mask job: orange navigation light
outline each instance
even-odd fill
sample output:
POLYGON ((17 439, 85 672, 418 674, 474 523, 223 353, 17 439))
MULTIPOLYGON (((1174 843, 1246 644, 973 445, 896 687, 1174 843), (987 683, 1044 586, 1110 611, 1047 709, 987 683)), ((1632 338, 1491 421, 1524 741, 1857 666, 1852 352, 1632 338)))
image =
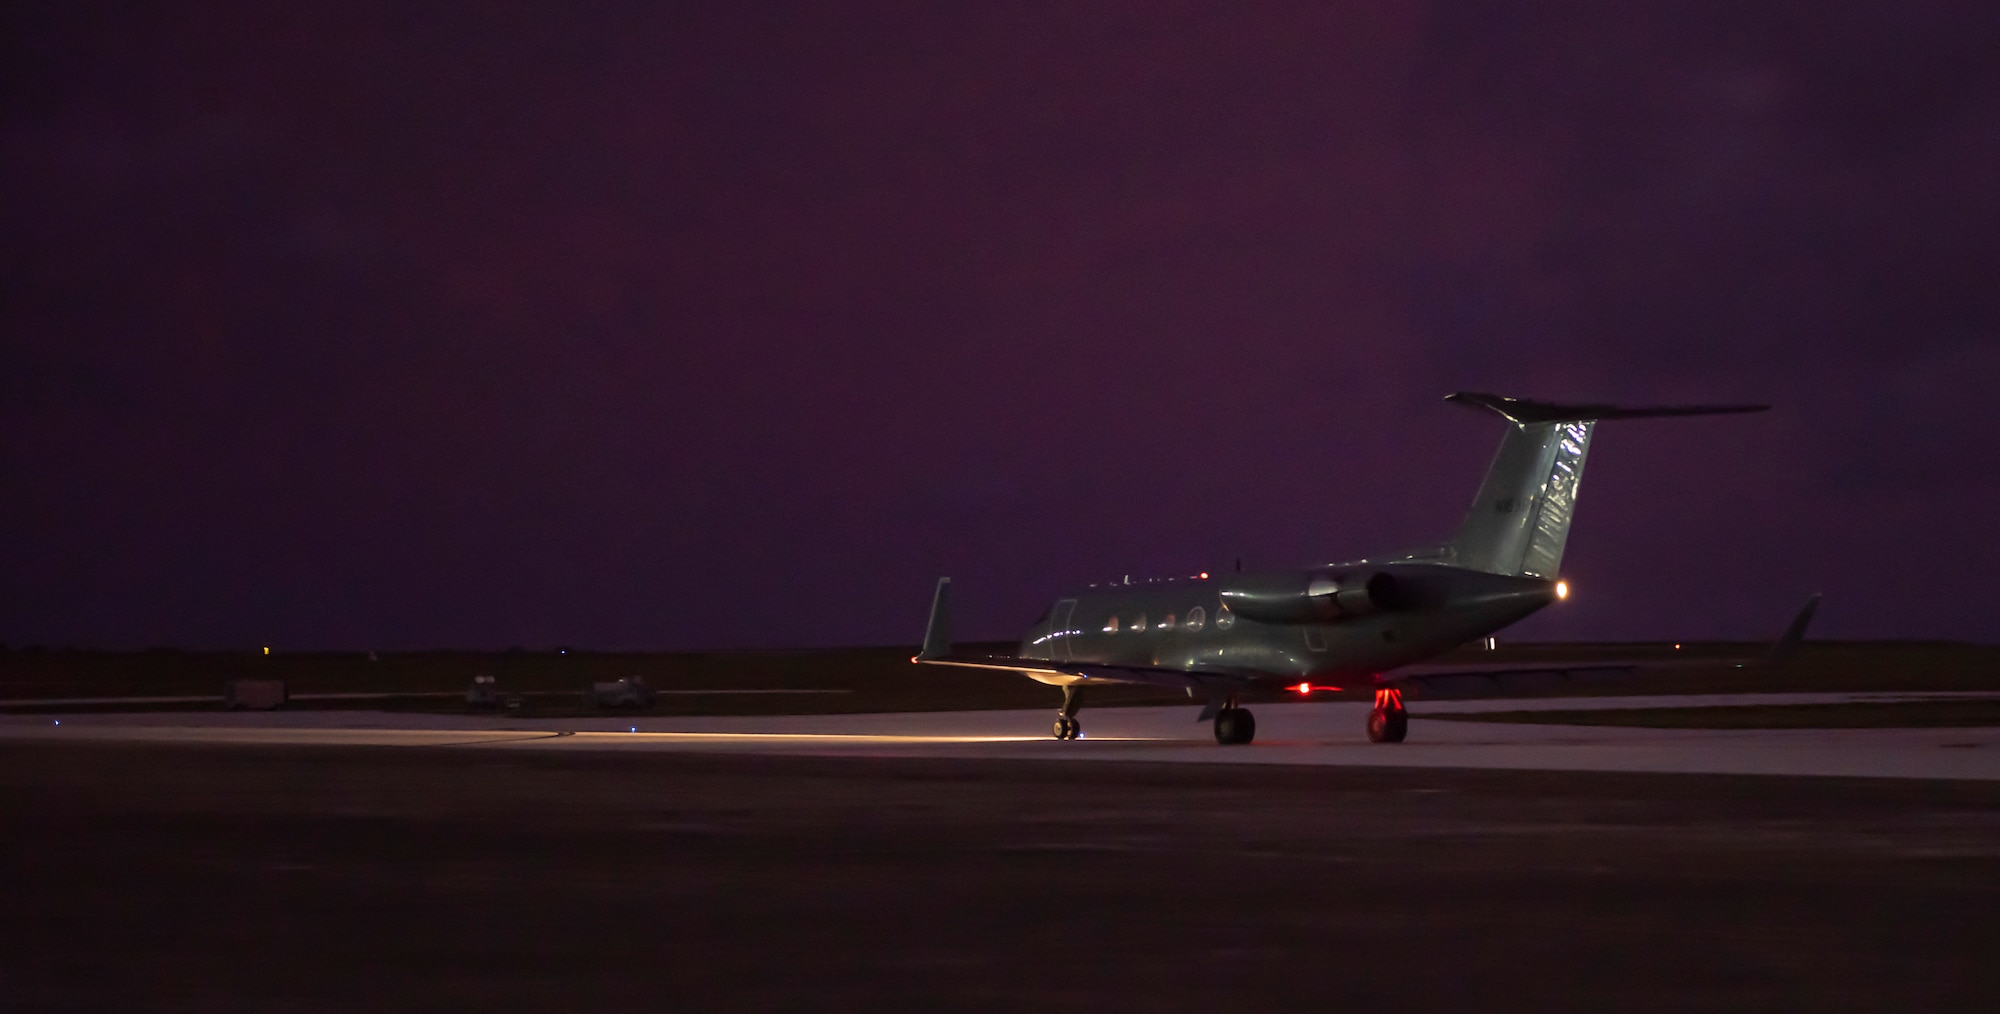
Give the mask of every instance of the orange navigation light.
POLYGON ((1198 579, 1203 580, 1207 580, 1210 576, 1208 572, 1202 572, 1198 575, 1198 579))
POLYGON ((1555 586, 1555 595, 1560 600, 1566 600, 1569 595, 1569 587, 1566 581, 1558 581, 1555 586))

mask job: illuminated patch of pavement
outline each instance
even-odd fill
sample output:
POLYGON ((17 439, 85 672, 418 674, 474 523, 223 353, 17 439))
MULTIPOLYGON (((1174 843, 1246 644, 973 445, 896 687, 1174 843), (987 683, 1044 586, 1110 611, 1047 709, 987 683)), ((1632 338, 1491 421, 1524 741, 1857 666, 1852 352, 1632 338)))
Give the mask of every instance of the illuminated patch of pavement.
POLYGON ((1773 694, 1430 702, 1412 711, 1410 741, 1399 745, 1369 744, 1361 731, 1369 705, 1345 702, 1258 705, 1259 739, 1248 747, 1218 747, 1191 706, 1084 710, 1085 739, 1062 743, 1046 736, 1053 710, 789 716, 663 716, 498 720, 492 716, 343 711, 0 716, 0 740, 78 740, 169 743, 347 745, 530 750, 666 751, 999 758, 1043 760, 1524 769, 2000 780, 2000 728, 1885 728, 1814 730, 1709 730, 1424 721, 1423 714, 1502 710, 1846 703, 1869 700, 1938 699, 1941 695, 1773 694))

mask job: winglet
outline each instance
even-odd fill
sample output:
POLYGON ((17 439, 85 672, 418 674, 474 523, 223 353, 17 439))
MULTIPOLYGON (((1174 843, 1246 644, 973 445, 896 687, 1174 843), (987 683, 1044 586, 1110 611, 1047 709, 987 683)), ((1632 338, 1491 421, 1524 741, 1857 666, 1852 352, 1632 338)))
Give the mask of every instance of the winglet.
POLYGON ((937 583, 928 623, 920 651, 913 661, 919 661, 944 657, 950 654, 951 639, 950 592, 950 577, 941 577, 937 583))
POLYGON ((1773 645, 1766 659, 1768 663, 1775 663, 1783 660, 1795 652, 1803 640, 1805 632, 1813 617, 1822 596, 1818 593, 1810 597, 1782 635, 1773 645))

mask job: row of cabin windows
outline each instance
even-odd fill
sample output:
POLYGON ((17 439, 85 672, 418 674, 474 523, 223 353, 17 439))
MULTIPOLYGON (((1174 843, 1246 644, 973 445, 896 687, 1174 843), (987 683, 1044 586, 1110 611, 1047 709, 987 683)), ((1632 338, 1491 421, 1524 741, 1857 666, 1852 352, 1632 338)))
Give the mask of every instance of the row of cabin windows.
MULTIPOLYGON (((1191 632, 1203 630, 1207 622, 1206 611, 1201 607, 1193 607, 1186 615, 1184 623, 1186 629, 1191 632)), ((1226 630, 1233 626, 1234 616, 1227 608, 1218 609, 1214 624, 1218 630, 1226 630)), ((1133 632, 1142 632, 1148 629, 1148 621, 1145 613, 1140 613, 1122 628, 1133 632)), ((1177 624, 1176 613, 1167 613, 1154 628, 1163 631, 1175 628, 1177 624)), ((1121 620, 1114 614, 1102 629, 1104 633, 1115 634, 1121 631, 1121 620)))

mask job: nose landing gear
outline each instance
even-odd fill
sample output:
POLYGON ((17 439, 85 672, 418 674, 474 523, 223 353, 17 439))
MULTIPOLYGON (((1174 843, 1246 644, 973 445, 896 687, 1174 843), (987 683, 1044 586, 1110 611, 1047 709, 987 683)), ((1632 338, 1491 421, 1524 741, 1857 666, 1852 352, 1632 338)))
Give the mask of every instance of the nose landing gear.
POLYGON ((1054 724, 1053 731, 1054 738, 1060 740, 1074 740, 1080 738, 1081 734, 1080 720, 1075 716, 1082 703, 1080 690, 1073 685, 1063 685, 1064 700, 1054 724))
POLYGON ((1407 713, 1404 707, 1400 690, 1393 688, 1382 688, 1375 691, 1375 706, 1367 721, 1367 734, 1370 741, 1377 743, 1399 743, 1405 740, 1407 733, 1407 713))

